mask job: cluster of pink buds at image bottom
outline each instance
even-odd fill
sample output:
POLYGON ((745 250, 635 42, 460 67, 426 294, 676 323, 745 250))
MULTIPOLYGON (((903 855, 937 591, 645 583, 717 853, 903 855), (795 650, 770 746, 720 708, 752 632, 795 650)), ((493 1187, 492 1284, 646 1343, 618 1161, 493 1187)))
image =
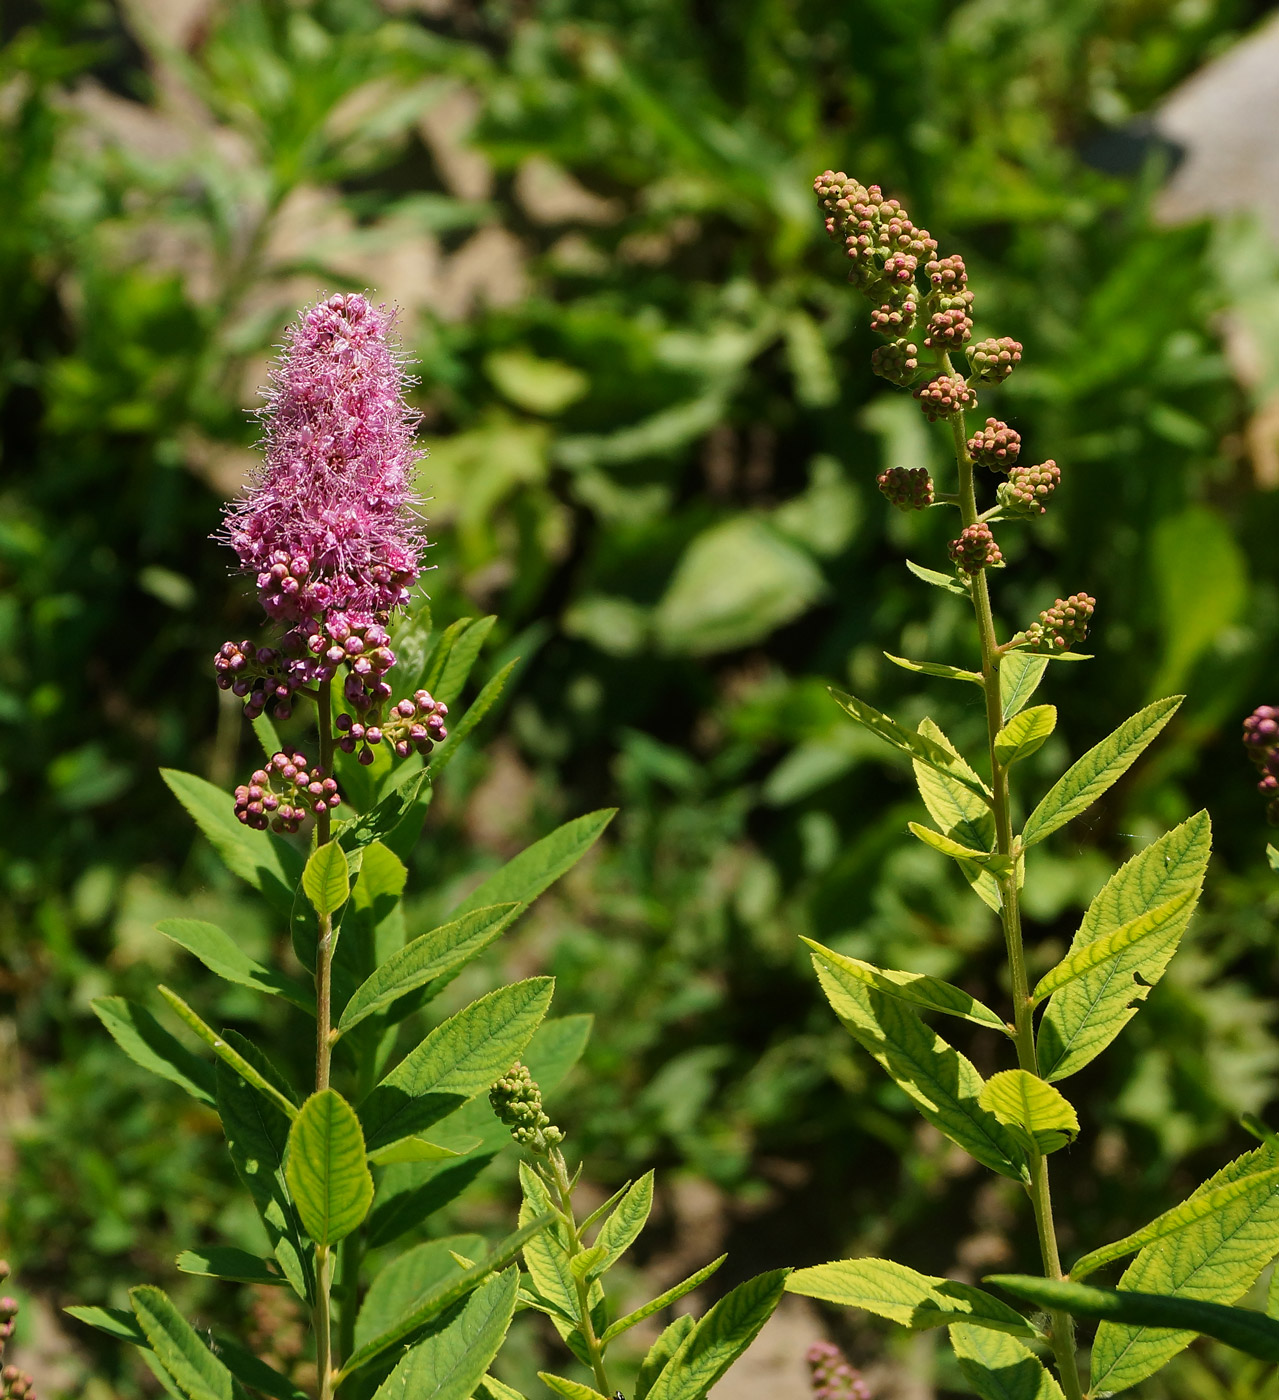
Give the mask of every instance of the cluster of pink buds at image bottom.
POLYGON ((912 468, 894 467, 888 469, 877 477, 877 484, 880 491, 892 505, 905 511, 925 509, 934 503, 934 484, 926 468, 912 468))
POLYGON ((369 746, 387 742, 398 757, 405 758, 414 751, 424 756, 431 752, 435 744, 448 738, 444 722, 449 708, 444 702, 434 700, 426 690, 420 688, 411 699, 402 699, 392 707, 385 721, 364 723, 347 715, 340 715, 335 723, 339 731, 338 745, 344 752, 351 753, 359 749, 359 761, 363 764, 371 763, 374 757, 369 746))
POLYGON ((308 813, 320 814, 337 807, 341 801, 336 782, 319 764, 311 765, 302 753, 281 751, 273 754, 266 767, 253 773, 248 784, 242 784, 235 789, 235 817, 242 823, 256 830, 271 829, 280 833, 295 833, 308 813))
POLYGON ((1243 725, 1243 742, 1250 758, 1261 774, 1257 789, 1268 798, 1267 816, 1271 824, 1279 826, 1279 708, 1262 704, 1245 719, 1243 725))
MULTIPOLYGON (((12 1364, 7 1364, 0 1371, 0 1400, 37 1400, 37 1394, 30 1376, 25 1374, 12 1364)), ((17 1300, 8 1296, 0 1297, 0 1358, 2 1360, 6 1346, 15 1329, 15 1320, 20 1308, 17 1300)), ((10 1267, 6 1261, 0 1259, 0 1282, 9 1277, 10 1267)))
POLYGON ((808 1350, 805 1357, 811 1372, 812 1400, 871 1400, 871 1393, 860 1373, 846 1359, 838 1347, 828 1342, 816 1342, 808 1350))
POLYGON ((988 524, 978 523, 966 527, 958 538, 950 542, 949 549, 950 556, 959 568, 970 575, 975 574, 986 568, 1000 566, 1004 560, 988 524))

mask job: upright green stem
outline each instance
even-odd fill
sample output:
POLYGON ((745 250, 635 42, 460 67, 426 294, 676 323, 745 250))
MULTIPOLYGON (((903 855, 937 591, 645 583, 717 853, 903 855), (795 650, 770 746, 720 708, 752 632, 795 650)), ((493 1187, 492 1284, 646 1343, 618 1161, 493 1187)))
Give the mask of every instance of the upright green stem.
MULTIPOLYGON (((1003 723, 999 673, 1000 659, 985 571, 980 569, 972 576, 971 593, 980 641, 997 852, 1009 858, 1009 870, 999 877, 1001 916, 1009 964, 1014 1017, 1014 1040, 1020 1069, 1038 1074, 1032 1007, 1029 991, 1021 924, 1018 867, 1020 855, 1012 828, 1008 772, 996 756, 995 741, 1003 723)), ((1027 1189, 1032 1205, 1045 1276, 1056 1279, 1063 1278, 1053 1218, 1047 1160, 1041 1152, 1030 1150, 1031 1181, 1027 1189)), ((1051 1312, 1052 1345, 1066 1400, 1082 1400, 1083 1393, 1078 1371, 1073 1319, 1065 1312, 1051 1312)), ((967 449, 963 413, 951 418, 959 480, 958 503, 965 528, 978 522, 971 456, 967 449)))
MULTIPOLYGON (((315 1086, 317 1092, 329 1087, 332 1044, 331 1029, 331 974, 333 943, 332 916, 326 914, 319 917, 315 975, 317 1021, 315 1086)), ((320 1400, 332 1400, 338 1360, 332 1349, 332 1254, 328 1246, 316 1245, 316 1294, 313 1312, 320 1400)), ((333 760, 333 736, 331 682, 327 680, 318 685, 317 720, 319 731, 319 763, 327 775, 331 775, 333 760)), ((328 810, 317 815, 317 845, 327 844, 331 838, 331 824, 328 810)))
MULTIPOLYGON (((590 1283, 574 1274, 583 1339, 598 1391, 606 1397, 612 1395, 604 1364, 603 1349, 596 1335, 589 1304, 590 1283)), ((569 1245, 569 1257, 576 1257, 584 1250, 572 1206, 571 1185, 563 1155, 552 1147, 549 1158, 560 1206, 570 1236, 569 1245)))

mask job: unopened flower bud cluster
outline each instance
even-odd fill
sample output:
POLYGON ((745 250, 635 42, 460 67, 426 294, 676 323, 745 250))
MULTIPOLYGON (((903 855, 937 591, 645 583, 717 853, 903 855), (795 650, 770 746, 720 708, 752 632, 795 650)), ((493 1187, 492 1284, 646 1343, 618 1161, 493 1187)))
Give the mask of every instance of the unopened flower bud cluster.
POLYGON ((516 1062, 508 1073, 492 1085, 489 1095, 490 1104, 501 1122, 508 1127, 515 1142, 541 1156, 563 1141, 563 1132, 551 1123, 543 1108, 540 1088, 522 1063, 516 1062))
POLYGON ((270 828, 278 833, 295 833, 309 813, 320 814, 335 808, 342 803, 336 781, 318 764, 311 765, 302 753, 279 751, 272 756, 265 767, 254 772, 248 783, 235 788, 235 817, 243 824, 257 830, 270 828))
POLYGON ((1261 705, 1243 722, 1243 742, 1250 758, 1259 772, 1258 790, 1268 799, 1267 816, 1270 823, 1279 827, 1279 707, 1261 705))
POLYGON ((860 1373, 849 1363, 836 1345, 822 1341, 811 1345, 805 1355, 810 1374, 812 1400, 871 1400, 871 1393, 860 1373))
MULTIPOLYGON (((0 1370, 0 1400, 37 1400, 37 1394, 31 1377, 12 1364, 4 1364, 0 1370)), ((14 1333, 19 1306, 18 1300, 10 1296, 0 1296, 0 1361, 2 1361, 8 1343, 14 1333)), ((9 1277, 10 1271, 8 1262, 0 1259, 0 1283, 9 1277)))
POLYGON ((413 751, 425 756, 431 752, 435 743, 442 742, 447 736, 444 720, 448 713, 448 707, 444 702, 433 699, 425 689, 419 689, 411 699, 402 699, 391 708, 385 721, 376 714, 365 715, 364 720, 341 714, 336 721, 338 747, 349 754, 359 750, 359 762, 366 764, 373 762, 372 746, 386 742, 399 758, 407 758, 413 751))
MULTIPOLYGON (((1012 426, 994 417, 964 440, 963 414, 978 405, 978 385, 1001 385, 1021 363, 1023 345, 1009 336, 973 340, 973 296, 962 256, 942 253, 927 230, 917 226, 898 201, 885 198, 880 186, 866 186, 842 172, 827 170, 815 179, 814 188, 829 236, 841 245, 849 264, 849 281, 879 305, 870 312, 871 328, 887 340, 871 353, 873 373, 911 391, 928 421, 950 421, 973 463, 1008 478, 996 487, 996 503, 948 544, 950 556, 961 576, 970 578, 1005 562, 990 526, 995 520, 1042 517, 1061 482, 1061 473, 1056 461, 1020 466, 1021 437, 1012 426)), ((1083 639, 1095 600, 1081 593, 1059 601, 1013 643, 1047 652, 1066 650, 1083 639)), ((940 493, 926 470, 894 467, 878 475, 877 486, 891 504, 903 510, 923 509, 936 503, 962 504, 958 495, 940 493)))

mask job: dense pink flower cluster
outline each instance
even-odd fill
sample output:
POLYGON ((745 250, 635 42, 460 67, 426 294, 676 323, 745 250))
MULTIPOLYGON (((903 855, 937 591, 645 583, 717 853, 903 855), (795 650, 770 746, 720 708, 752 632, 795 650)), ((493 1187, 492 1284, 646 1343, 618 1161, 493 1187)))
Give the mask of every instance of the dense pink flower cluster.
POLYGON ((805 1355, 811 1374, 812 1400, 870 1400, 871 1393, 860 1373, 850 1365, 838 1347, 830 1342, 815 1342, 805 1355))
POLYGON ((242 569, 255 575, 260 598, 268 615, 309 637, 337 616, 353 626, 368 625, 406 602, 417 576, 424 540, 412 481, 416 416, 405 400, 406 373, 391 338, 392 315, 357 294, 336 295, 311 307, 289 333, 286 352, 272 374, 264 413, 266 461, 248 493, 229 508, 221 537, 236 550, 242 569))
POLYGON ((1259 774, 1258 789, 1268 800, 1267 815, 1272 824, 1279 825, 1279 708, 1262 704, 1243 721, 1243 743, 1259 774))

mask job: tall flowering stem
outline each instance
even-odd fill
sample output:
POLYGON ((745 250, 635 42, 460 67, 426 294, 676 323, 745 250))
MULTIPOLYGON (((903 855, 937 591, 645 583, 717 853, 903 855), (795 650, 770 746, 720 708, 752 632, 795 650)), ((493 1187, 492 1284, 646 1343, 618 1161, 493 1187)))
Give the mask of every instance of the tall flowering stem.
MULTIPOLYGON (((263 420, 265 463, 245 495, 230 506, 219 538, 235 549, 242 570, 253 577, 263 609, 279 632, 269 645, 228 641, 214 658, 218 684, 245 699, 245 714, 288 720, 299 697, 315 700, 318 758, 313 766, 302 752, 283 749, 236 791, 236 816, 247 826, 292 834, 312 815, 316 849, 334 840, 333 811, 342 802, 333 767, 336 747, 371 763, 374 746, 387 742, 398 757, 427 753, 444 737, 447 708, 422 691, 393 704, 389 675, 395 664, 388 627, 420 575, 424 535, 413 485, 416 416, 406 401, 407 375, 392 338, 392 316, 360 295, 335 295, 310 308, 289 331, 284 354, 272 374, 263 420), (335 718, 334 685, 341 677, 343 709, 335 718)), ((315 1090, 329 1089, 333 1040, 331 972, 336 933, 332 912, 319 913, 315 963, 316 1019, 315 1090)), ((322 1243, 315 1246, 316 1290, 313 1313, 320 1400, 330 1400, 340 1368, 332 1316, 333 1247, 322 1243)), ((343 1243, 344 1261, 358 1270, 359 1245, 351 1238, 343 1243)), ((350 1341, 354 1297, 347 1296, 342 1329, 350 1341)))

